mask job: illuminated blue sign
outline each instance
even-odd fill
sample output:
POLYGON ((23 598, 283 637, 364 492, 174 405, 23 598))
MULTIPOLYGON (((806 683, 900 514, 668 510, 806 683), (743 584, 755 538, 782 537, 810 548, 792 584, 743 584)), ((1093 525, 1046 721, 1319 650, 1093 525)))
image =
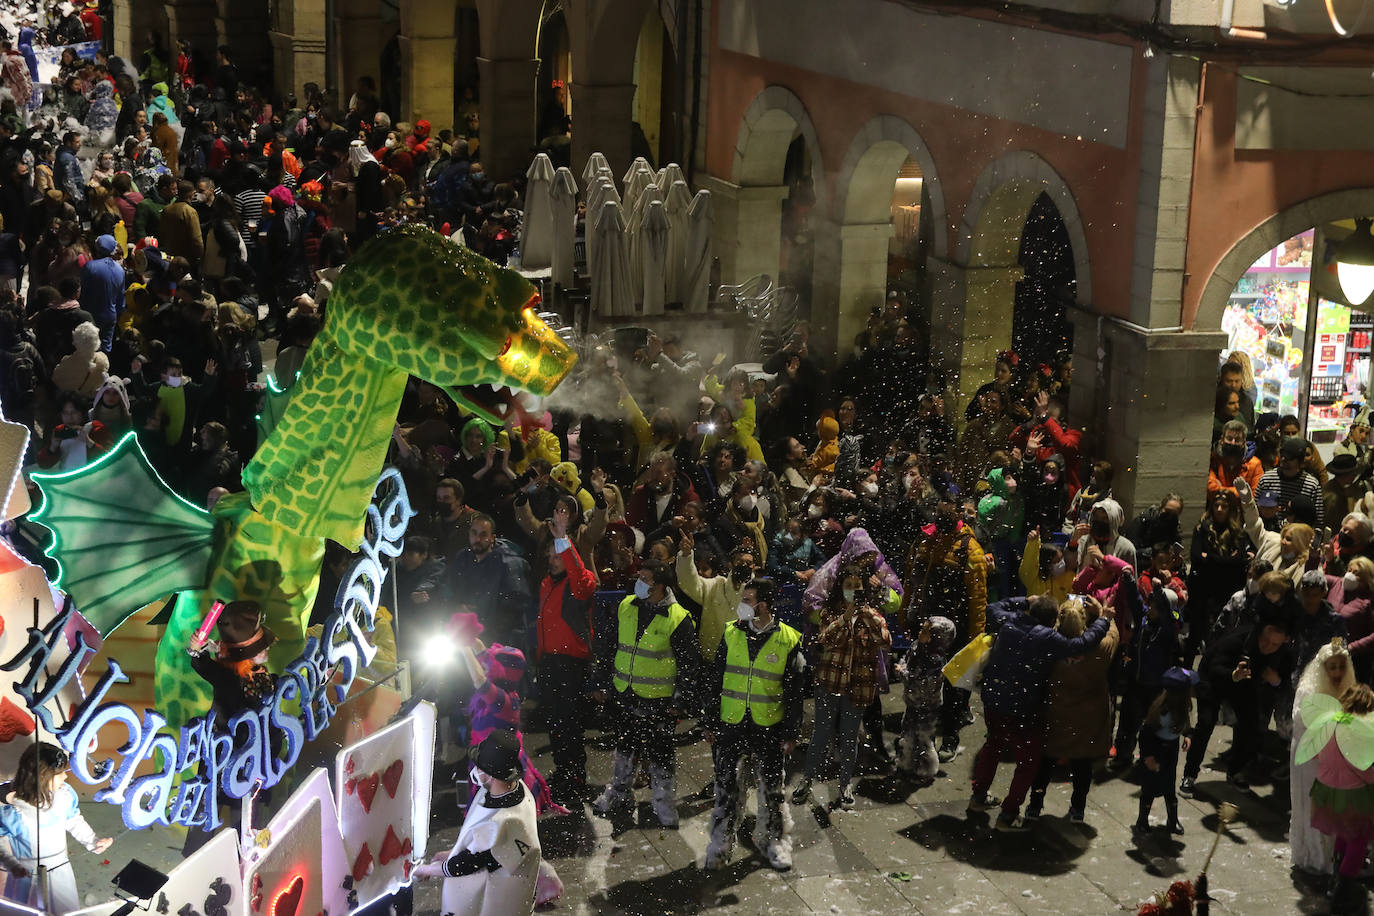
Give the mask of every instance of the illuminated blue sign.
POLYGON ((360 670, 372 663, 377 651, 366 635, 374 629, 389 559, 399 556, 412 511, 400 472, 389 468, 380 476, 368 514, 364 543, 336 595, 335 608, 324 624, 322 638, 310 637, 301 655, 278 675, 274 695, 259 707, 223 720, 213 711, 184 725, 176 736, 165 731, 168 720, 153 709, 140 715, 127 705, 102 702, 114 685, 129 681, 113 658, 90 694, 64 724, 55 727, 42 704, 75 676, 84 657, 93 651, 80 637, 68 660, 39 687, 38 680, 75 610, 69 600, 45 629, 30 628, 28 645, 0 668, 12 672, 28 662, 28 674, 15 689, 70 755, 72 773, 85 784, 102 786, 93 799, 121 806, 123 819, 131 830, 178 823, 211 831, 219 827, 218 794, 237 799, 277 784, 295 763, 304 745, 324 731, 360 670), (115 759, 92 760, 98 732, 111 723, 122 725, 129 735, 115 759), (136 776, 142 762, 153 761, 154 772, 136 776))

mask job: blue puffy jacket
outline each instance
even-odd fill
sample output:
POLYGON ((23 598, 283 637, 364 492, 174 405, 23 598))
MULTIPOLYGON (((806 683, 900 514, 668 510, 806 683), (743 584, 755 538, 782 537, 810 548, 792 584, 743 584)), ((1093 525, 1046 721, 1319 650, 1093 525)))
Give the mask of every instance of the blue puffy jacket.
POLYGON ((1053 666, 1062 659, 1083 654, 1102 641, 1109 629, 1109 621, 1103 616, 1093 622, 1081 636, 1069 639, 1053 628, 1040 625, 1026 613, 1027 598, 1013 598, 989 606, 987 612, 987 631, 996 636, 983 676, 981 697, 986 710, 1024 722, 1041 722, 1045 720, 1049 680, 1053 666))

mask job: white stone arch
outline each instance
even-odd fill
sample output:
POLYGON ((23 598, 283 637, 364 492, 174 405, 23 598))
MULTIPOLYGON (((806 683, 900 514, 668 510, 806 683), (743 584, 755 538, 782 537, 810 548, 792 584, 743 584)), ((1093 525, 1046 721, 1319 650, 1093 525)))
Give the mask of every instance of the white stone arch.
POLYGON ((1040 193, 1047 193, 1055 205, 1068 231, 1074 259, 1077 302, 1091 302, 1091 272, 1085 228, 1073 194, 1066 181, 1049 163, 1031 151, 1019 150, 1007 153, 987 166, 978 178, 959 223, 955 262, 970 267, 1013 267, 1017 265, 1022 231, 1031 206, 1040 193))
POLYGON ((1194 330, 1218 330, 1228 300, 1236 284, 1250 266, 1269 250, 1297 234, 1332 221, 1374 215, 1374 188, 1355 188, 1336 191, 1305 200, 1284 209, 1260 223, 1235 243, 1212 271, 1206 282, 1192 326, 1194 330))
POLYGON ((837 176, 834 187, 836 218, 844 224, 878 224, 889 220, 894 181, 899 168, 909 155, 919 164, 932 210, 932 224, 935 228, 931 251, 933 256, 944 258, 947 252, 948 222, 946 205, 934 159, 921 135, 906 121, 895 115, 877 115, 865 124, 853 138, 837 176))
POLYGON ((751 102, 744 114, 737 136, 731 170, 731 182, 741 186, 776 186, 783 184, 786 155, 796 133, 804 138, 811 159, 813 175, 819 183, 825 174, 820 145, 814 124, 804 104, 795 94, 783 86, 771 85, 762 90, 751 102))

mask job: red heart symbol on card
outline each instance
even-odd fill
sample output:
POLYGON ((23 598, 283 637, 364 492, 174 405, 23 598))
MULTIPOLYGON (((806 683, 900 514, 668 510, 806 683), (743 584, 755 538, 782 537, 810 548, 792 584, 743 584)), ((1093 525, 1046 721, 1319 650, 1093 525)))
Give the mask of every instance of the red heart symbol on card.
POLYGON ((357 779, 351 777, 345 781, 344 786, 346 794, 351 795, 356 791, 357 783, 357 779))
POLYGON ((373 864, 373 856, 368 845, 364 843, 353 865, 351 873, 355 881, 360 881, 371 871, 373 864))
POLYGON ((302 875, 296 874, 285 888, 277 893, 273 901, 271 916, 296 916, 303 896, 304 880, 302 875))
POLYGON ((410 838, 408 838, 403 842, 402 853, 407 856, 410 856, 413 851, 413 845, 410 838))
POLYGON ((355 769, 355 760, 351 757, 346 761, 345 768, 345 772, 351 775, 355 769))
POLYGON ((252 895, 250 899, 250 906, 255 912, 260 911, 263 900, 263 895, 259 892, 252 895))
POLYGON ((357 781, 357 791, 359 799, 366 813, 370 813, 370 809, 379 786, 379 776, 375 773, 370 776, 357 781))
POLYGON ((404 762, 397 758, 382 774, 382 782, 387 791, 389 796, 394 799, 404 768, 404 762))
POLYGON ((378 862, 384 866, 405 854, 403 845, 392 826, 388 826, 384 840, 378 855, 378 862))

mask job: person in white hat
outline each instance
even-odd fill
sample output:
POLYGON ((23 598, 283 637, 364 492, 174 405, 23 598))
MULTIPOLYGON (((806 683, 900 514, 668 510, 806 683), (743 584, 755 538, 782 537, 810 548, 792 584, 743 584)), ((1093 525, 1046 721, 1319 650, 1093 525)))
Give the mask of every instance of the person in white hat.
POLYGON ((471 754, 470 778, 477 788, 456 843, 449 852, 440 852, 431 862, 416 867, 412 874, 419 879, 444 878, 441 912, 455 916, 527 916, 534 910, 536 889, 542 855, 538 834, 534 800, 521 781, 520 745, 513 733, 499 729, 491 733, 471 754))

